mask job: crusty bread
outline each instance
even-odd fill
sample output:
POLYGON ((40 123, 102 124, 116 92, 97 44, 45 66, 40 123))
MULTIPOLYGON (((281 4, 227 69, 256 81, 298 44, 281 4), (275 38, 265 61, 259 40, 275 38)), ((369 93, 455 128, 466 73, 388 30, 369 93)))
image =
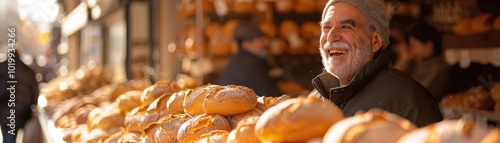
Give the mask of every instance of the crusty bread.
POLYGON ((251 1, 239 1, 235 0, 238 1, 234 3, 234 5, 233 9, 234 13, 255 13, 257 12, 257 8, 255 3, 251 1))
POLYGON ((492 130, 486 126, 482 126, 476 123, 475 121, 463 119, 458 120, 444 120, 413 131, 406 134, 399 139, 397 143, 412 143, 416 142, 437 143, 454 143, 471 142, 478 143, 492 130))
POLYGON ((191 93, 192 91, 191 89, 187 89, 187 90, 180 91, 175 93, 171 96, 167 102, 166 107, 167 105, 167 110, 172 114, 179 114, 184 113, 184 110, 183 105, 185 96, 191 93))
POLYGON ((389 143, 397 141, 401 136, 410 131, 416 129, 416 126, 409 121, 394 114, 388 112, 381 109, 374 108, 368 111, 367 113, 359 112, 354 116, 346 118, 338 122, 330 128, 323 138, 323 142, 339 143, 350 142, 356 143, 356 142, 389 143))
POLYGON ((344 116, 340 109, 330 101, 317 99, 313 97, 309 98, 300 97, 288 100, 276 105, 265 111, 256 124, 256 134, 262 142, 305 142, 313 138, 323 136, 331 125, 344 118, 344 116))
POLYGON ((257 116, 260 117, 263 113, 264 112, 256 108, 253 109, 253 110, 243 113, 235 115, 230 116, 226 118, 230 124, 232 128, 236 128, 237 124, 243 120, 246 120, 246 118, 257 116))
POLYGON ((277 0, 275 3, 275 8, 278 13, 289 13, 293 11, 294 9, 294 4, 293 0, 277 0))
POLYGON ((214 130, 207 133, 205 133, 196 138, 196 143, 226 143, 226 142, 229 132, 225 130, 214 130))
POLYGON ((273 106, 289 99, 292 99, 287 95, 283 95, 279 97, 268 97, 262 96, 258 97, 257 102, 256 108, 262 111, 266 111, 268 109, 273 106))
POLYGON ((493 128, 481 141, 480 143, 500 143, 500 128, 493 128))
POLYGON ((151 128, 145 130, 145 134, 151 138, 154 142, 163 143, 173 143, 178 142, 177 138, 177 134, 179 129, 182 124, 191 118, 189 115, 185 114, 179 114, 175 115, 171 115, 168 117, 161 119, 157 122, 156 121, 157 126, 153 125, 149 127, 151 128))
POLYGON ((281 23, 279 29, 280 27, 280 35, 282 39, 287 39, 289 35, 294 34, 299 34, 299 27, 297 23, 291 20, 286 20, 281 23))
POLYGON ((202 108, 203 104, 206 94, 207 94, 212 91, 224 87, 217 85, 206 85, 193 89, 193 91, 191 93, 185 96, 183 104, 184 110, 184 112, 192 115, 196 115, 204 113, 202 108))
POLYGON ((131 110, 141 105, 141 99, 142 91, 136 90, 132 90, 128 91, 119 96, 116 100, 117 103, 121 112, 125 114, 131 110))
POLYGON ((71 141, 74 142, 79 142, 84 141, 83 139, 87 138, 88 134, 88 129, 87 125, 83 124, 78 125, 72 132, 71 135, 71 141))
POLYGON ((227 143, 259 143, 260 141, 258 137, 256 136, 255 131, 255 125, 260 117, 258 116, 254 116, 246 118, 245 119, 238 123, 238 124, 229 134, 227 138, 227 143))
POLYGON ((217 114, 225 116, 234 115, 247 112, 251 110, 256 107, 257 101, 257 96, 253 90, 247 87, 241 86, 231 85, 223 86, 223 88, 218 88, 207 93, 203 102, 202 107, 204 113, 213 114, 217 114))
POLYGON ((124 126, 124 121, 125 115, 121 113, 116 104, 110 104, 105 106, 93 109, 89 114, 89 118, 87 121, 87 125, 89 130, 97 129, 98 128, 108 131, 113 128, 120 127, 124 126))
POLYGON ((231 129, 230 125, 229 124, 225 118, 219 115, 218 115, 201 114, 194 117, 183 123, 180 127, 178 131, 177 136, 179 143, 188 143, 192 141, 196 140, 196 137, 214 130, 221 130, 230 131, 231 129))
POLYGON ((88 115, 90 112, 92 110, 97 107, 93 104, 86 104, 84 105, 76 110, 75 109, 74 115, 76 119, 76 123, 79 124, 85 124, 87 122, 88 116, 88 115))
POLYGON ((141 96, 141 101, 143 105, 148 105, 159 97, 164 94, 166 94, 169 96, 172 94, 181 90, 181 88, 172 81, 158 81, 153 85, 145 89, 144 90, 141 96))

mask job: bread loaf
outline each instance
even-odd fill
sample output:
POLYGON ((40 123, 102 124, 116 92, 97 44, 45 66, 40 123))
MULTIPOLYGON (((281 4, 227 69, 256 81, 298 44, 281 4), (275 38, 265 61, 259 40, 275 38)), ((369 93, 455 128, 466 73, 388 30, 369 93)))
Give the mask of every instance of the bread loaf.
POLYGON ((406 134, 399 139, 397 143, 412 143, 416 142, 437 143, 456 143, 469 142, 480 143, 491 131, 491 129, 485 126, 482 126, 471 120, 461 119, 457 120, 444 120, 440 122, 432 124, 422 128, 418 129, 406 134))
POLYGON ((252 116, 247 118, 246 118, 237 124, 237 125, 229 134, 227 138, 227 143, 259 143, 260 141, 258 137, 256 136, 255 131, 255 126, 259 118, 259 116, 252 116))
POLYGON ((287 95, 283 95, 279 97, 266 97, 264 96, 258 97, 257 102, 256 108, 262 111, 266 111, 267 110, 271 107, 275 105, 280 103, 289 99, 292 99, 287 95))
POLYGON ((243 120, 246 120, 246 118, 257 116, 260 117, 263 113, 264 112, 256 108, 254 108, 254 109, 248 112, 235 115, 234 115, 227 117, 227 119, 230 124, 232 128, 236 128, 237 124, 243 120))
POLYGON ((312 13, 316 11, 316 3, 317 3, 316 1, 308 0, 296 0, 294 6, 294 11, 298 13, 312 13))
POLYGON ((144 90, 141 96, 141 101, 143 105, 148 105, 159 97, 164 94, 166 94, 169 96, 172 94, 181 90, 179 86, 177 85, 172 81, 158 81, 153 85, 149 87, 144 90))
POLYGON ((354 116, 346 118, 338 122, 330 128, 324 137, 322 142, 337 143, 352 142, 356 142, 363 143, 361 142, 382 143, 393 143, 397 141, 400 137, 409 132, 417 128, 409 121, 396 115, 383 110, 375 108, 368 111, 367 113, 359 112, 354 116))
POLYGON ((277 33, 277 29, 275 24, 271 21, 263 21, 259 23, 259 27, 268 37, 272 38, 276 37, 277 33))
POLYGON ((493 26, 495 30, 500 31, 500 15, 497 15, 495 19, 494 20, 494 25, 493 26))
POLYGON ((166 105, 168 110, 171 114, 179 114, 184 113, 183 103, 186 96, 187 95, 191 93, 192 91, 191 89, 187 89, 187 90, 180 91, 175 93, 171 96, 170 96, 169 100, 168 100, 166 105))
POLYGON ((255 130, 256 130, 256 134, 262 142, 305 142, 313 138, 323 136, 331 125, 344 118, 343 114, 339 108, 331 102, 326 100, 324 101, 313 97, 309 98, 300 97, 288 100, 276 105, 265 111, 257 122, 255 130))
POLYGON ((185 96, 183 104, 184 110, 184 112, 192 115, 196 115, 204 113, 202 108, 204 100, 207 94, 212 91, 224 87, 217 85, 206 85, 193 89, 193 91, 191 93, 185 96))
POLYGON ((499 102, 500 102, 500 84, 494 84, 496 85, 492 85, 494 86, 492 87, 490 93, 491 91, 491 96, 494 101, 499 102))
POLYGON ((257 101, 257 96, 253 90, 243 86, 230 85, 226 86, 221 87, 223 88, 218 88, 214 90, 209 91, 206 95, 202 107, 204 113, 213 114, 217 114, 225 116, 234 115, 247 112, 251 110, 256 107, 257 101))
POLYGON ((218 115, 200 114, 190 119, 182 124, 178 131, 177 136, 179 143, 188 143, 196 140, 196 137, 214 130, 221 130, 230 131, 231 129, 230 125, 229 124, 224 117, 218 115))
POLYGON ((109 104, 109 105, 93 109, 89 114, 88 116, 90 117, 87 121, 87 125, 89 130, 98 129, 96 128, 102 129, 105 131, 109 132, 111 129, 124 126, 124 121, 125 115, 121 113, 121 112, 116 104, 109 104))
POLYGON ((214 130, 207 133, 203 134, 198 137, 197 136, 196 142, 199 143, 226 143, 227 137, 229 133, 228 131, 222 130, 214 130))
POLYGON ((472 19, 466 18, 462 19, 459 19, 461 20, 457 21, 453 28, 453 32, 458 35, 469 35, 474 33, 474 31, 472 29, 472 19))
POLYGON ((116 101, 121 112, 125 114, 131 110, 141 105, 141 99, 142 91, 136 90, 130 90, 132 91, 128 91, 118 97, 116 101))

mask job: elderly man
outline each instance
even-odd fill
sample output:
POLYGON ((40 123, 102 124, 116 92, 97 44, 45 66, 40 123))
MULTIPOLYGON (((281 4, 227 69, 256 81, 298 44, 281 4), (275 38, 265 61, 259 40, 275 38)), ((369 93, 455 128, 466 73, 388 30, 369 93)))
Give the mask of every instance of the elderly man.
POLYGON ((320 39, 320 50, 325 71, 312 80, 313 85, 315 89, 309 96, 323 97, 332 101, 342 109, 343 113, 347 116, 351 116, 360 110, 367 111, 372 108, 381 108, 405 118, 409 120, 420 127, 443 120, 437 103, 425 88, 408 76, 397 70, 388 67, 389 60, 382 50, 387 47, 389 40, 389 28, 387 15, 383 0, 330 0, 325 7, 322 16, 321 25, 322 31, 320 39))

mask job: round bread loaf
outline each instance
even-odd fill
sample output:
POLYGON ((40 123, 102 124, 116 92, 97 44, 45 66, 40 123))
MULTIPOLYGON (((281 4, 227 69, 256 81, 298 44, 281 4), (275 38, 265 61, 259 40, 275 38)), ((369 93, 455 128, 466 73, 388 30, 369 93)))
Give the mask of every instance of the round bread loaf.
POLYGON ((300 28, 301 28, 300 31, 302 38, 306 39, 307 40, 318 39, 320 37, 321 33, 321 28, 319 23, 315 22, 306 22, 302 24, 300 28))
POLYGON ((233 19, 226 21, 224 24, 223 28, 223 32, 226 36, 227 37, 233 37, 233 33, 234 29, 239 23, 241 21, 234 19, 233 19))
POLYGON ((230 125, 229 124, 224 117, 220 116, 221 115, 200 114, 190 119, 182 124, 178 131, 177 136, 179 143, 188 143, 192 141, 196 141, 196 137, 214 130, 221 130, 230 131, 231 129, 230 125))
POLYGON ((234 3, 233 11, 236 13, 255 13, 257 12, 257 8, 255 2, 244 0, 235 0, 238 1, 234 3))
POLYGON ((458 120, 444 120, 413 131, 406 134, 399 139, 397 143, 412 143, 416 142, 437 143, 480 143, 486 136, 492 130, 486 126, 482 126, 471 120, 460 119, 458 120))
POLYGON ((410 131, 416 129, 416 126, 409 121, 396 115, 380 109, 375 108, 368 111, 367 113, 359 112, 354 116, 346 118, 338 122, 330 128, 324 137, 322 142, 337 143, 342 143, 346 142, 359 143, 367 142, 376 143, 389 143, 396 142, 401 136, 410 131))
POLYGON ((120 127, 124 126, 124 121, 125 115, 121 113, 122 112, 118 109, 116 104, 110 104, 105 106, 93 109, 89 114, 88 116, 90 117, 87 121, 87 125, 89 130, 97 129, 98 128, 108 131, 113 128, 120 127))
POLYGON ((275 3, 275 7, 277 12, 280 13, 289 13, 293 11, 294 9, 294 4, 293 0, 276 0, 275 3))
POLYGON ((207 93, 205 97, 205 102, 204 100, 202 108, 204 113, 213 114, 217 114, 225 116, 234 115, 247 112, 251 110, 256 107, 257 101, 257 96, 253 90, 243 86, 229 85, 227 86, 223 86, 223 88, 218 88, 207 93))
POLYGON ((260 141, 258 137, 256 136, 255 131, 255 126, 258 120, 259 120, 259 116, 253 116, 246 118, 237 124, 237 125, 229 134, 227 138, 227 143, 259 143, 260 141))
POLYGON ((130 90, 132 91, 128 91, 118 97, 116 101, 118 104, 118 106, 122 113, 126 114, 126 113, 135 108, 141 105, 141 98, 142 92, 138 90, 130 90))
POLYGON ((312 138, 324 136, 328 128, 338 121, 345 117, 339 108, 331 102, 327 100, 321 100, 313 97, 309 98, 301 97, 288 100, 276 105, 265 111, 256 124, 256 134, 262 142, 305 142, 312 138))
POLYGON ((205 30, 205 36, 209 38, 214 37, 217 33, 222 32, 222 25, 218 22, 211 22, 207 27, 205 30))
POLYGON ((280 27, 280 35, 282 39, 287 39, 289 35, 294 34, 299 34, 299 27, 297 23, 291 20, 286 20, 281 23, 279 29, 280 27))
POLYGON ((224 88, 224 87, 217 85, 206 85, 193 89, 193 91, 189 94, 185 95, 184 101, 183 104, 184 112, 192 115, 196 115, 204 113, 202 107, 205 100, 206 94, 213 91, 217 89, 224 88))

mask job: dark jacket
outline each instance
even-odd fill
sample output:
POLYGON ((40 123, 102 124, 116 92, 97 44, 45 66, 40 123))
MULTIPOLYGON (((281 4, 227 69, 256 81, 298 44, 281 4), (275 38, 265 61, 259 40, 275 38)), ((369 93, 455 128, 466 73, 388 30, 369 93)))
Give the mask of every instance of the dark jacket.
POLYGON ((310 96, 321 96, 332 101, 341 108, 346 117, 354 115, 358 110, 367 111, 372 108, 381 108, 392 113, 396 114, 409 120, 420 127, 442 120, 442 116, 437 103, 425 88, 410 77, 395 69, 388 67, 389 59, 384 53, 377 57, 365 65, 362 69, 358 70, 353 79, 347 86, 340 87, 338 79, 327 72, 322 73, 312 80, 313 85, 315 89, 310 96))
POLYGON ((31 105, 36 105, 39 93, 38 86, 38 82, 36 81, 34 72, 31 68, 26 65, 19 59, 18 54, 13 58, 15 61, 10 62, 15 64, 15 66, 11 65, 16 68, 15 69, 11 67, 11 72, 15 72, 13 74, 14 78, 10 78, 9 73, 9 61, 7 60, 1 63, 0 64, 0 117, 1 115, 0 123, 5 124, 11 122, 6 117, 11 115, 10 110, 13 109, 15 110, 15 117, 16 127, 22 127, 28 119, 30 119, 32 114, 31 105), (7 89, 12 86, 15 86, 13 90, 7 89), (18 83, 7 82, 10 81, 14 81, 18 83), (15 93, 11 94, 11 91, 15 93))
POLYGON ((260 58, 240 48, 237 54, 234 56, 220 76, 219 83, 221 85, 240 85, 248 87, 254 90, 257 95, 262 96, 274 96, 274 97, 282 95, 280 91, 277 86, 277 79, 273 78, 268 75, 268 71, 270 70, 270 66, 268 64, 265 59, 260 58))

